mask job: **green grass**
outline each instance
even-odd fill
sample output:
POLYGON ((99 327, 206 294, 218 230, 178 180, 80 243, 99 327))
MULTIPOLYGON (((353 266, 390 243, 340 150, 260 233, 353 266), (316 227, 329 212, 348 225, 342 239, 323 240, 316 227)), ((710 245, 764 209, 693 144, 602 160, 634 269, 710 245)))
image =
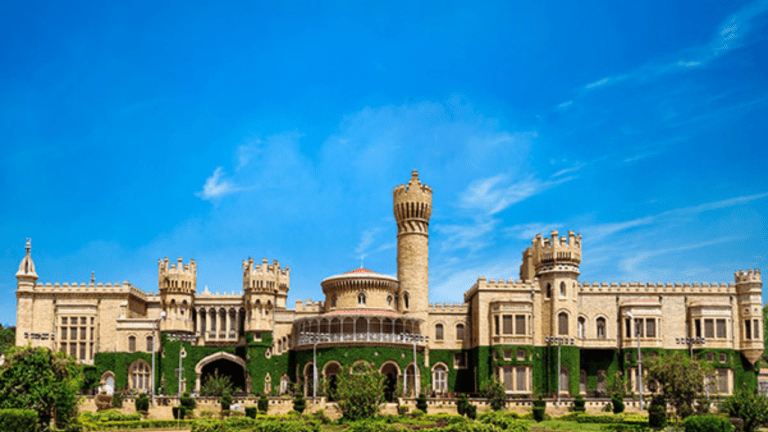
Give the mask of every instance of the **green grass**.
POLYGON ((531 432, 542 431, 558 431, 589 432, 599 432, 607 430, 606 426, 610 426, 605 424, 589 423, 579 423, 575 421, 551 420, 547 420, 539 423, 532 421, 529 422, 531 432))

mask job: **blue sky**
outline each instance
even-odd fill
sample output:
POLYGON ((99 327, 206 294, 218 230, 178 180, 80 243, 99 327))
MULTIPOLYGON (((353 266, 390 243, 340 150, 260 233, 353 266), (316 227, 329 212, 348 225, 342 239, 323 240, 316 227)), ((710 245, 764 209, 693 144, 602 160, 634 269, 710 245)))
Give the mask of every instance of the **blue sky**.
POLYGON ((292 268, 291 305, 295 299, 322 300, 321 279, 361 266, 386 274, 396 274, 396 235, 390 192, 416 169, 435 192, 430 244, 430 300, 457 302, 478 277, 517 278, 522 252, 536 233, 572 229, 583 234, 582 281, 731 282, 735 269, 768 268, 768 176, 766 172, 768 125, 768 2, 224 2, 70 2, 8 2, 0 3, 0 269, 0 323, 15 324, 15 277, 28 236, 41 282, 88 282, 93 271, 98 282, 128 281, 148 292, 157 291, 157 260, 166 256, 198 261, 198 290, 241 291, 242 259, 268 257, 292 268))

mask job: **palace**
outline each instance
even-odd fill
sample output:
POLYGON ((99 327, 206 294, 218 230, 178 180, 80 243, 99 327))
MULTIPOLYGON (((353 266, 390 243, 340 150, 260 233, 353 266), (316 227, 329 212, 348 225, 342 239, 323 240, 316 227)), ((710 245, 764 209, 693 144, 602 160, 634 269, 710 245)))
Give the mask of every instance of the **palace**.
POLYGON ((321 378, 331 388, 338 372, 360 361, 367 361, 387 377, 387 397, 424 388, 428 393, 475 392, 483 382, 497 376, 511 396, 566 394, 605 395, 609 378, 618 372, 625 373, 638 391, 637 359, 679 349, 713 364, 717 379, 710 387, 720 394, 731 394, 735 388, 758 386, 754 363, 763 355, 762 288, 760 270, 737 271, 733 283, 691 283, 579 282, 582 235, 552 231, 548 237, 537 235, 523 253, 519 280, 479 279, 465 292, 462 303, 429 304, 429 223, 432 212, 432 189, 421 182, 415 170, 408 183, 393 189, 393 208, 397 232, 397 276, 393 277, 362 268, 326 278, 320 284, 326 301, 299 301, 289 310, 290 269, 276 262, 244 260, 242 292, 225 295, 197 290, 197 262, 158 260, 158 293, 146 293, 127 282, 113 283, 39 283, 29 241, 17 274, 17 345, 36 344, 67 353, 87 365, 94 386, 108 393, 121 389, 172 394, 183 392, 198 393, 208 374, 227 374, 242 393, 284 394, 296 382, 311 396, 321 378))

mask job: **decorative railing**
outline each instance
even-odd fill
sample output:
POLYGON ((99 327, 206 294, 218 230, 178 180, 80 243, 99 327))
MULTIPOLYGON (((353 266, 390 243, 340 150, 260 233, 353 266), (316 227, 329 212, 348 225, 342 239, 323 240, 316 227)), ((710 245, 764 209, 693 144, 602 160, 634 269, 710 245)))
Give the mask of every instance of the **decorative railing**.
POLYGON ((397 334, 393 333, 373 332, 357 332, 351 333, 347 332, 333 333, 324 333, 300 332, 297 341, 297 345, 308 345, 316 343, 343 343, 348 342, 395 343, 425 345, 428 341, 428 336, 408 333, 403 333, 397 334))

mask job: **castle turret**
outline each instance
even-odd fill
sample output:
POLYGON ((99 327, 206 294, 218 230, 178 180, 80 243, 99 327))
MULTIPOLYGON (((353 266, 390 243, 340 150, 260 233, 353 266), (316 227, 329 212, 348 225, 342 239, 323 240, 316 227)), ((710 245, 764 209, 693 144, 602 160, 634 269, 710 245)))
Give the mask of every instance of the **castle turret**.
POLYGON ((276 259, 270 266, 267 259, 263 259, 261 264, 254 264, 254 259, 243 260, 243 290, 245 295, 246 315, 244 331, 251 332, 272 331, 273 316, 275 309, 286 309, 287 297, 290 286, 290 268, 286 266, 283 270, 276 259))
POLYGON ((405 314, 411 314, 422 319, 427 319, 429 299, 428 291, 429 283, 428 273, 429 267, 429 234, 428 230, 432 209, 432 189, 428 186, 421 183, 417 171, 413 169, 411 178, 407 185, 399 185, 393 190, 394 214, 398 226, 397 275, 400 283, 399 294, 398 311, 405 314))
POLYGON ((764 349, 764 341, 762 333, 763 328, 762 317, 762 289, 761 274, 759 269, 750 269, 746 271, 741 270, 734 273, 735 279, 738 305, 736 326, 740 331, 739 345, 744 356, 753 364, 762 357, 764 349))
POLYGON ((159 291, 163 309, 168 314, 161 324, 164 331, 194 332, 193 309, 196 290, 196 264, 193 258, 189 264, 183 264, 183 259, 179 257, 177 263, 170 263, 168 257, 163 260, 158 260, 159 291))
POLYGON ((20 263, 18 271, 15 275, 17 279, 17 289, 16 293, 17 299, 16 342, 16 345, 23 345, 27 342, 24 338, 24 333, 33 331, 33 321, 34 297, 33 293, 38 277, 35 270, 35 266, 31 256, 31 240, 27 238, 26 245, 26 254, 20 263))
POLYGON ((521 279, 528 280, 538 277, 541 294, 543 317, 543 335, 576 337, 576 319, 579 284, 578 285, 579 267, 581 260, 581 235, 568 230, 568 236, 559 236, 559 231, 553 230, 550 234, 550 238, 544 238, 540 233, 532 241, 532 245, 523 253, 524 261, 521 267, 521 279))

